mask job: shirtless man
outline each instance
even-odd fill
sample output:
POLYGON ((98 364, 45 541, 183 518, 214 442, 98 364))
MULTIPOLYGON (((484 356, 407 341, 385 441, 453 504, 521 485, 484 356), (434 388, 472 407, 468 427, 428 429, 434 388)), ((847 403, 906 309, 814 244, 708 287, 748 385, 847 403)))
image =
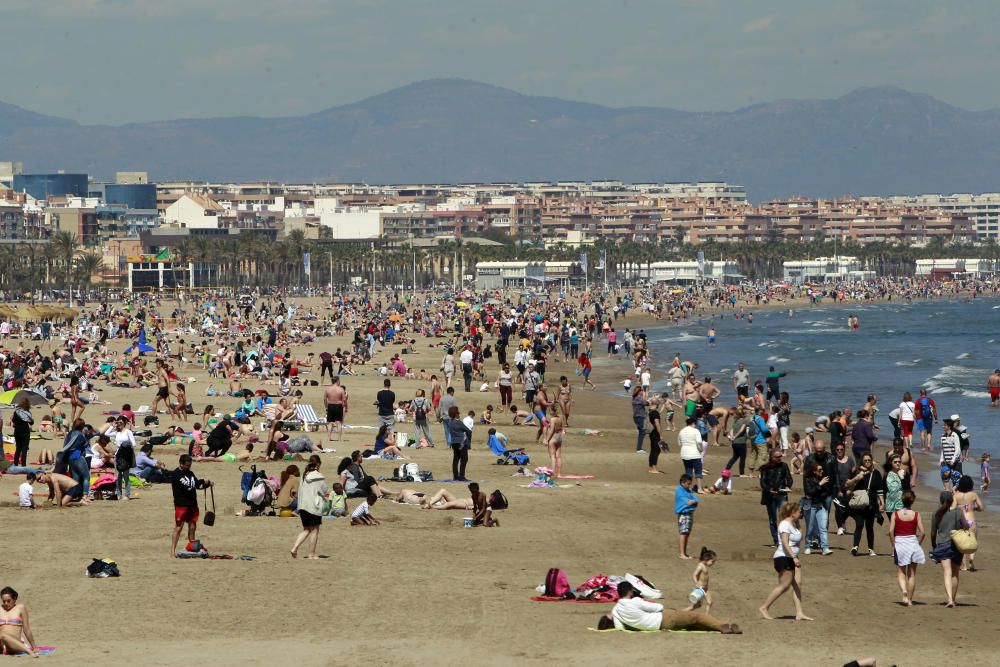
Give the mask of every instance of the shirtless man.
POLYGON ((701 383, 697 381, 692 371, 685 379, 683 391, 683 395, 685 406, 685 416, 689 417, 693 416, 697 407, 700 396, 698 389, 701 383))
POLYGON ((43 484, 48 484, 50 496, 55 507, 77 507, 89 503, 90 499, 84 495, 82 486, 72 478, 62 474, 54 473, 42 473, 37 476, 37 481, 43 484))
POLYGON ((472 482, 468 486, 471 495, 473 515, 473 526, 495 527, 499 527, 499 521, 492 516, 492 509, 488 503, 488 499, 485 493, 480 490, 478 483, 472 482))
POLYGON ((987 386, 991 402, 991 407, 998 407, 1000 404, 1000 369, 995 369, 993 373, 988 377, 987 386))
POLYGON ((165 407, 169 408, 169 377, 167 373, 165 362, 162 360, 157 360, 156 364, 157 368, 156 375, 157 392, 151 407, 151 414, 156 415, 158 406, 161 400, 164 402, 165 407))
POLYGON ((342 440, 343 423, 347 412, 347 392, 340 383, 340 376, 334 376, 330 385, 324 390, 324 403, 326 410, 328 437, 329 441, 333 441, 333 433, 336 428, 338 441, 342 440))

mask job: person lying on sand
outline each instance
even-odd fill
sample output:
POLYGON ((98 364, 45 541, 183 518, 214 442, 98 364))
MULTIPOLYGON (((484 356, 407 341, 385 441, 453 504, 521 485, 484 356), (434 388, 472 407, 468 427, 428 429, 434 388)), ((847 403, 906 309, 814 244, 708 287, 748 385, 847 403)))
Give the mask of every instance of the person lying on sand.
POLYGON ((615 605, 611 612, 600 617, 598 625, 599 630, 617 629, 638 631, 679 630, 719 632, 723 634, 743 634, 738 625, 723 621, 703 612, 685 611, 664 608, 661 604, 650 602, 641 598, 638 590, 630 582, 624 581, 618 585, 619 600, 615 605))

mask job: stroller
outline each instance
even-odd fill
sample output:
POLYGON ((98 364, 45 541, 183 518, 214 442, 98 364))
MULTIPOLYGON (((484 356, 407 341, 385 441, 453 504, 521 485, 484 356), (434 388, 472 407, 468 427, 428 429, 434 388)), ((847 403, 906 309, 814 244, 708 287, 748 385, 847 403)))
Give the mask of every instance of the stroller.
POLYGON ((519 465, 525 465, 530 462, 530 458, 528 454, 524 453, 524 448, 510 449, 506 448, 506 438, 493 433, 489 438, 488 445, 492 453, 497 457, 496 465, 506 465, 510 464, 519 465))
POLYGON ((276 497, 273 484, 267 477, 266 473, 262 470, 258 471, 255 465, 251 465, 249 472, 240 466, 242 474, 241 481, 242 500, 248 507, 244 516, 276 515, 272 506, 276 497))

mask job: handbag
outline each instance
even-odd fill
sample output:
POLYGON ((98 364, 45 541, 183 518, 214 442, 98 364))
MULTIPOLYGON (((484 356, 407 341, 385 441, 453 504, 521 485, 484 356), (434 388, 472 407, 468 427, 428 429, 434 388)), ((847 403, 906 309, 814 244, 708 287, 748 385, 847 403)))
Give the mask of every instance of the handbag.
POLYGON ((978 548, 978 544, 976 536, 969 528, 952 531, 950 535, 952 544, 957 552, 964 554, 972 554, 976 552, 978 548))
POLYGON ((869 491, 873 475, 873 472, 869 472, 869 477, 868 484, 865 490, 854 490, 852 493, 848 504, 850 509, 856 509, 856 510, 869 508, 871 504, 870 501, 869 491))

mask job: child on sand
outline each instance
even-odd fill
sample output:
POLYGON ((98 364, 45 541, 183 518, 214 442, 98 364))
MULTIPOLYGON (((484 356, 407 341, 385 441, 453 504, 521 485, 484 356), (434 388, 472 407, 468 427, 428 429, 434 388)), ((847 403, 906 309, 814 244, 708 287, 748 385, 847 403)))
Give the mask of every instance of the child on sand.
POLYGON ((981 457, 981 492, 988 492, 990 484, 990 454, 984 452, 981 457))
POLYGON ((693 524, 693 514, 699 502, 696 494, 692 491, 693 479, 689 474, 683 474, 675 491, 675 513, 677 517, 678 533, 679 558, 686 560, 693 559, 687 553, 687 546, 693 524))
POLYGON ((26 481, 19 486, 19 507, 23 508, 32 509, 36 508, 33 498, 33 484, 36 479, 35 473, 29 472, 26 476, 26 481))
POLYGON ((709 590, 709 570, 715 563, 717 556, 715 552, 703 546, 700 555, 698 564, 693 575, 693 578, 695 586, 689 596, 690 606, 685 609, 685 611, 691 611, 698 608, 704 604, 706 613, 711 611, 712 599, 709 590))
POLYGON ((329 495, 329 508, 328 515, 336 517, 345 517, 347 514, 347 497, 341 482, 335 482, 329 495))
POLYGON ((732 495, 732 487, 731 470, 727 468, 722 470, 719 477, 714 484, 710 486, 706 489, 708 493, 720 493, 724 495, 732 495))
POLYGON ((370 512, 371 508, 376 502, 378 498, 375 494, 369 494, 364 502, 359 505, 351 515, 351 525, 365 525, 370 526, 375 525, 379 525, 379 521, 374 518, 370 512))

